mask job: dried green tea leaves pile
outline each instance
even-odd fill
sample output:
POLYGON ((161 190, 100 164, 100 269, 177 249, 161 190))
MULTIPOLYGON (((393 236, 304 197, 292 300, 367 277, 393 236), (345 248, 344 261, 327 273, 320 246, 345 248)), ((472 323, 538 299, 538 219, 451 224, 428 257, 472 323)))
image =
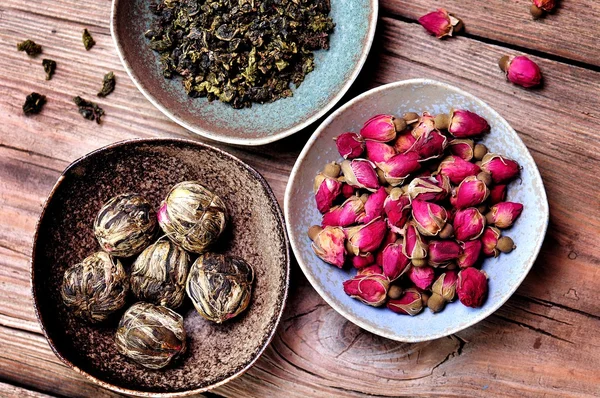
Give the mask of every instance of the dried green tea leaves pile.
POLYGON ((155 16, 150 29, 146 33, 151 49, 159 53, 164 76, 170 78, 177 75, 182 77, 186 92, 192 97, 206 97, 210 100, 218 99, 237 108, 250 107, 253 102, 260 103, 272 102, 280 98, 292 96, 291 82, 297 87, 314 68, 314 50, 329 49, 329 34, 333 33, 334 23, 329 16, 330 8, 329 0, 217 0, 213 1, 185 0, 165 0, 151 7, 155 16))
POLYGON ((186 334, 182 315, 174 311, 183 304, 186 293, 201 316, 215 323, 221 323, 235 317, 249 306, 254 275, 253 268, 241 258, 208 252, 225 229, 228 216, 225 203, 219 197, 196 181, 185 181, 172 187, 156 213, 144 196, 133 193, 122 194, 112 198, 100 209, 93 223, 94 233, 102 250, 94 253, 65 271, 61 292, 63 302, 74 315, 94 324, 105 321, 127 305, 129 292, 133 293, 136 302, 122 316, 116 333, 115 344, 120 353, 148 368, 159 369, 169 364, 186 350, 186 334), (128 270, 117 258, 132 258, 138 256, 128 270), (166 234, 157 239, 160 230, 166 234), (192 264, 193 255, 198 256, 192 264))

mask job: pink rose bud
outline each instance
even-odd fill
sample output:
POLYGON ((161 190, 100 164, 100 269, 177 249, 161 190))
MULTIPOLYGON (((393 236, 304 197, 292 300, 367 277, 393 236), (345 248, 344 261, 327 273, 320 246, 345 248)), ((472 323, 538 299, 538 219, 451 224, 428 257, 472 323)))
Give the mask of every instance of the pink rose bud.
POLYGON ((533 0, 533 4, 537 7, 543 10, 548 12, 554 9, 555 7, 555 0, 533 0))
POLYGON ((455 213, 453 226, 455 238, 460 241, 465 241, 477 239, 482 234, 485 227, 485 217, 475 208, 471 207, 466 209, 459 210, 455 213))
POLYGON ((517 162, 498 154, 491 153, 487 153, 483 158, 481 162, 481 169, 489 173, 492 177, 493 182, 496 184, 501 184, 509 182, 519 174, 519 166, 517 162))
POLYGON ((468 307, 476 308, 482 306, 488 291, 488 285, 487 276, 484 272, 472 267, 470 267, 460 271, 458 275, 458 279, 456 287, 456 292, 461 303, 468 307))
POLYGON ((375 262, 375 258, 373 254, 372 253, 368 253, 363 255, 363 254, 356 256, 352 257, 352 263, 355 268, 360 269, 373 265, 375 262))
POLYGON ((434 177, 430 177, 414 178, 408 186, 407 190, 408 194, 412 200, 439 202, 444 200, 448 195, 451 188, 449 180, 447 176, 439 174, 434 177))
POLYGON ((386 226, 386 222, 379 217, 366 224, 353 227, 347 229, 346 234, 349 242, 349 246, 352 250, 352 254, 356 255, 373 252, 377 250, 386 234, 387 230, 386 226))
POLYGON ((350 196, 342 205, 331 208, 328 212, 324 214, 322 222, 322 227, 331 226, 347 227, 355 223, 360 219, 364 218, 364 214, 365 205, 359 197, 355 196, 350 196))
POLYGON ((507 79, 513 83, 528 88, 538 86, 542 80, 542 72, 537 64, 525 56, 510 57, 506 56, 500 59, 500 68, 506 72, 507 79))
POLYGON ((384 202, 384 211, 387 217, 387 221, 388 225, 393 232, 400 233, 407 221, 410 214, 410 198, 399 189, 392 189, 389 195, 384 202))
POLYGON ((393 299, 389 300, 387 304, 387 308, 398 314, 403 314, 407 315, 414 316, 421 312, 423 308, 422 294, 418 290, 413 288, 409 288, 404 291, 401 297, 397 299, 393 299))
POLYGON ((345 245, 346 236, 342 228, 327 226, 317 234, 311 246, 317 256, 327 263, 334 265, 340 268, 344 266, 346 252, 345 245))
POLYGON ((410 150, 416 141, 411 132, 406 132, 408 133, 399 134, 397 138, 394 142, 394 147, 397 153, 405 153, 410 150))
POLYGON ((404 232, 403 241, 402 245, 404 254, 412 260, 413 264, 424 265, 424 260, 427 255, 427 245, 423 242, 422 238, 414 224, 411 222, 406 225, 405 234, 404 232))
POLYGON ((422 134, 416 141, 411 150, 416 152, 419 156, 419 161, 425 161, 437 158, 443 155, 448 143, 448 138, 437 130, 432 130, 432 131, 422 134))
POLYGON ((452 36, 456 26, 460 23, 460 20, 451 15, 444 9, 441 8, 436 11, 427 14, 419 18, 418 21, 430 34, 435 36, 438 38, 442 38, 446 36, 452 36))
POLYGON ((437 204, 418 200, 414 200, 412 203, 412 213, 416 226, 420 233, 426 236, 436 236, 442 229, 445 225, 448 217, 445 209, 437 204))
POLYGON ((360 134, 364 139, 382 142, 388 142, 394 140, 396 137, 396 131, 394 123, 394 116, 381 114, 373 117, 366 122, 360 131, 360 134))
POLYGON ((365 147, 365 143, 359 135, 351 132, 347 132, 340 135, 335 138, 337 148, 340 154, 345 159, 353 159, 359 157, 363 154, 365 147))
POLYGON ((435 277, 435 272, 433 267, 427 266, 421 267, 411 267, 407 274, 409 278, 415 285, 417 287, 423 290, 428 289, 434 281, 435 277))
POLYGON ((412 173, 420 169, 419 156, 417 153, 411 151, 403 154, 397 154, 385 162, 379 163, 378 166, 383 170, 386 179, 391 185, 396 186, 402 184, 407 177, 412 173))
POLYGON ((506 197, 506 185, 499 184, 501 185, 495 185, 491 188, 490 189, 489 201, 490 205, 493 205, 504 201, 506 197))
POLYGON ((396 150, 392 146, 382 142, 367 140, 366 143, 366 155, 367 159, 375 163, 385 162, 387 161, 396 154, 396 150))
POLYGON ((398 238, 397 234, 390 230, 388 230, 388 231, 382 242, 376 254, 376 264, 380 266, 381 268, 383 265, 383 249, 384 249, 390 244, 395 243, 398 238))
POLYGON ((461 252, 461 249, 458 243, 452 240, 431 240, 428 245, 428 264, 434 267, 438 267, 446 265, 452 261, 457 260, 461 252))
POLYGON ((435 130, 435 118, 428 113, 424 112, 416 126, 412 129, 411 133, 416 140, 423 135, 435 130))
POLYGON ((364 206, 365 213, 365 217, 359 220, 364 223, 368 223, 376 218, 380 217, 384 215, 384 203, 388 195, 385 189, 382 186, 379 190, 369 196, 364 206))
POLYGON ((457 260, 457 264, 461 269, 471 267, 475 265, 478 261, 480 257, 482 246, 481 240, 470 240, 472 241, 461 242, 461 253, 457 260))
POLYGON ((501 202, 496 204, 490 208, 490 212, 486 215, 486 219, 488 224, 492 224, 501 229, 509 228, 520 215, 523 209, 523 205, 519 203, 511 202, 501 202))
POLYGON ((497 228, 493 227, 486 227, 481 237, 482 247, 483 254, 488 257, 497 257, 500 253, 497 247, 498 241, 500 239, 501 233, 497 228))
POLYGON ((446 271, 445 273, 441 274, 438 278, 433 284, 431 289, 433 293, 440 295, 447 302, 451 302, 454 298, 456 293, 456 289, 458 280, 458 274, 454 271, 446 271))
POLYGON ((490 127, 485 119, 473 112, 466 110, 454 110, 451 114, 450 124, 448 130, 448 132, 457 138, 465 138, 478 136, 489 131, 490 127))
POLYGON ((389 281, 383 274, 374 273, 360 274, 360 273, 351 279, 343 282, 343 287, 346 294, 355 299, 357 299, 364 303, 375 307, 380 306, 385 303, 389 286, 389 281))
POLYGON ((455 196, 451 200, 451 204, 458 209, 463 209, 469 207, 476 207, 483 203, 489 195, 489 191, 485 183, 479 180, 474 176, 467 176, 460 184, 456 190, 455 196))
POLYGON ((326 212, 331 208, 334 201, 341 192, 342 184, 341 182, 334 178, 328 177, 320 173, 315 178, 314 186, 315 198, 318 210, 322 213, 326 212))
POLYGON ((394 281, 404 274, 409 269, 410 259, 404 255, 402 243, 398 242, 387 245, 382 252, 382 265, 383 273, 390 281, 394 281))
POLYGON ((341 164, 341 169, 345 179, 346 183, 356 188, 362 189, 366 189, 370 191, 375 192, 380 186, 376 171, 375 170, 375 165, 370 161, 363 159, 355 159, 353 160, 344 160, 341 164))
POLYGON ((354 195, 356 188, 353 187, 345 183, 342 184, 341 192, 342 196, 347 199, 348 198, 354 195))
POLYGON ((471 161, 474 156, 474 142, 469 139, 454 139, 449 142, 449 149, 451 154, 461 158, 466 161, 471 161))
POLYGON ((473 163, 468 162, 457 156, 448 156, 438 165, 438 173, 447 176, 453 184, 457 185, 469 176, 476 176, 481 171, 479 166, 473 163))

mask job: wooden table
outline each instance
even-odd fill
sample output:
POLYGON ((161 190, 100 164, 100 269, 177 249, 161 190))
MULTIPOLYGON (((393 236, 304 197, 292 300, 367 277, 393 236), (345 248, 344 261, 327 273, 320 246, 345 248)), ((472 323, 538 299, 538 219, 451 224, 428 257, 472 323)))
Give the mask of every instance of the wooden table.
MULTIPOLYGON (((310 286, 294 262, 289 302, 275 339, 255 366, 240 378, 205 395, 211 397, 284 396, 288 397, 375 396, 518 396, 533 397, 600 396, 600 46, 598 36, 600 5, 596 0, 563 0, 556 13, 536 22, 531 20, 528 0, 445 0, 443 5, 465 21, 466 33, 443 42, 425 34, 415 19, 440 5, 433 1, 382 0, 377 36, 367 64, 344 101, 370 88, 398 80, 425 76, 454 84, 485 100, 513 125, 530 150, 542 173, 550 203, 550 223, 543 250, 527 279, 511 299, 492 316, 465 331, 432 342, 407 344, 387 340, 359 329, 332 310, 310 286), (546 81, 542 89, 526 90, 507 83, 496 65, 502 54, 528 54, 541 66, 546 81)), ((110 0, 2 0, 0 10, 0 396, 116 396, 70 371, 54 356, 42 335, 33 311, 29 282, 29 263, 32 235, 42 204, 61 171, 74 159, 109 143, 136 137, 197 137, 167 119, 138 92, 121 67, 109 33, 110 0), (79 117, 70 99, 75 95, 90 97, 98 90, 103 75, 112 69, 118 78, 116 92, 99 102, 108 113, 100 126, 79 117), (15 50, 15 43, 29 37, 44 45, 44 55, 59 62, 57 73, 49 83, 44 80, 40 58, 33 60, 15 50), (40 115, 25 117, 20 109, 26 95, 34 91, 47 95, 49 101, 40 115), (82 51, 81 29, 89 28, 97 43, 91 52, 82 51)), ((256 148, 222 147, 256 167, 268 180, 281 203, 292 164, 316 125, 275 144, 256 148)))

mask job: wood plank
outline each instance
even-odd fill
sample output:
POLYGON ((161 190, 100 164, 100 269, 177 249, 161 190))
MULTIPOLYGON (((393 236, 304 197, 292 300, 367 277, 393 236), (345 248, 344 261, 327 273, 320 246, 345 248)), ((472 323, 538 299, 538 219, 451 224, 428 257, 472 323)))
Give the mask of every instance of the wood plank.
POLYGON ((37 398, 50 398, 53 396, 26 389, 13 385, 0 382, 0 396, 7 397, 37 398))

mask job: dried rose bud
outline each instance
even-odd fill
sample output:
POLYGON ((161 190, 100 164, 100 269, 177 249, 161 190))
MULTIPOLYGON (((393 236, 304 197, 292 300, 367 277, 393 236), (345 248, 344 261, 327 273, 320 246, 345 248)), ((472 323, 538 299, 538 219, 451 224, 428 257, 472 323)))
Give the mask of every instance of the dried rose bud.
POLYGON ((342 205, 331 208, 328 212, 324 214, 322 222, 322 227, 331 226, 347 227, 355 223, 360 219, 364 218, 365 212, 365 205, 359 197, 355 196, 350 196, 342 205))
POLYGON ((326 212, 331 208, 334 201, 341 192, 342 184, 341 182, 334 178, 328 177, 321 173, 316 176, 314 184, 315 199, 316 201, 318 210, 322 213, 326 212))
POLYGON ((414 316, 421 312, 423 308, 422 295, 417 289, 411 288, 405 291, 399 299, 393 299, 389 300, 387 304, 387 308, 398 314, 403 314, 407 315, 414 316))
POLYGON ((341 163, 341 167, 346 183, 356 188, 369 190, 375 192, 380 186, 374 164, 368 160, 362 159, 356 159, 352 160, 345 160, 341 163))
POLYGON ((418 21, 430 34, 434 35, 438 38, 442 38, 446 36, 452 36, 453 32, 461 29, 456 27, 462 22, 457 18, 448 13, 445 9, 439 8, 438 10, 427 14, 419 18, 418 21))
POLYGON ((398 235, 394 232, 390 230, 388 230, 376 254, 376 259, 375 263, 381 267, 383 266, 383 249, 384 249, 390 244, 395 243, 398 239, 398 235))
POLYGON ((519 166, 517 162, 498 154, 491 153, 487 153, 483 158, 481 162, 481 169, 491 175, 492 179, 495 184, 502 184, 510 181, 516 177, 519 173, 519 166))
POLYGON ((357 134, 352 132, 347 132, 340 135, 335 138, 337 148, 341 156, 345 159, 353 159, 361 156, 365 149, 365 143, 363 139, 357 134))
POLYGON ((382 252, 382 265, 383 273, 390 281, 394 281, 404 274, 409 269, 410 263, 410 259, 404 255, 403 250, 402 243, 398 241, 386 246, 382 252))
POLYGON ((474 308, 481 307, 486 297, 488 290, 488 286, 487 275, 483 271, 470 267, 459 272, 456 288, 456 292, 461 303, 466 306, 474 308))
POLYGON ((397 153, 405 153, 410 150, 416 141, 411 132, 406 132, 408 133, 399 134, 397 138, 394 142, 394 147, 397 153))
POLYGON ((406 225, 402 246, 403 248, 403 252, 407 257, 411 259, 413 265, 417 266, 424 266, 426 263, 425 259, 427 255, 427 245, 423 241, 415 225, 411 222, 406 225))
POLYGON ((449 156, 440 162, 437 172, 447 176, 453 184, 457 185, 468 176, 476 176, 480 171, 480 167, 473 163, 468 162, 457 156, 449 156))
POLYGON ((506 72, 507 79, 513 83, 528 88, 538 86, 542 80, 542 72, 537 64, 525 56, 518 56, 514 57, 505 56, 500 59, 499 64, 501 69, 506 72))
POLYGON ((523 205, 519 203, 511 202, 501 202, 496 204, 490 208, 490 212, 486 215, 486 219, 488 224, 492 224, 501 229, 509 228, 520 215, 523 209, 523 205))
POLYGON ((461 253, 456 261, 458 266, 462 269, 474 266, 478 261, 480 257, 482 248, 482 244, 481 240, 470 240, 472 241, 461 242, 461 253))
POLYGON ((344 230, 339 227, 335 227, 327 226, 316 234, 311 246, 316 255, 324 261, 340 268, 344 265, 346 253, 345 244, 346 236, 344 230))
POLYGON ((497 244, 499 239, 501 235, 500 230, 494 227, 486 227, 481 237, 482 246, 482 250, 485 256, 492 257, 490 256, 496 257, 501 253, 497 248, 497 244))
POLYGON ((446 300, 440 295, 436 293, 432 293, 431 297, 428 299, 426 304, 429 309, 430 309, 432 313, 437 313, 441 311, 445 308, 446 304, 446 300))
POLYGON ((354 195, 356 188, 353 187, 345 183, 342 184, 341 192, 342 196, 347 199, 348 198, 354 195))
POLYGON ((370 195, 364 205, 365 216, 359 221, 363 223, 368 223, 374 219, 380 217, 384 215, 384 203, 388 195, 385 188, 381 187, 378 191, 370 195))
POLYGON ((474 156, 474 144, 473 140, 469 139, 454 139, 449 142, 449 149, 451 154, 457 156, 466 161, 471 161, 474 156))
POLYGON ((506 185, 505 185, 499 184, 501 185, 494 185, 494 186, 490 188, 490 193, 488 202, 492 205, 499 203, 504 201, 506 197, 506 185))
POLYGON ((443 207, 433 203, 416 200, 412 200, 412 214, 419 232, 426 236, 436 236, 445 226, 447 219, 447 212, 443 207))
POLYGON ((476 207, 485 201, 489 195, 489 191, 485 183, 481 181, 475 176, 469 176, 462 181, 456 190, 454 195, 451 199, 451 204, 458 209, 463 209, 469 207, 476 207))
POLYGON ((373 265, 375 262, 375 258, 373 254, 371 253, 367 253, 365 254, 361 254, 357 256, 352 257, 352 264, 355 268, 360 269, 373 265))
POLYGON ((427 266, 421 267, 411 267, 407 274, 409 278, 415 285, 417 287, 424 290, 429 288, 433 282, 435 278, 435 272, 433 267, 427 266))
POLYGON ((450 182, 447 176, 439 174, 434 177, 414 178, 408 186, 407 190, 408 194, 412 200, 438 202, 444 200, 448 195, 451 189, 450 182))
POLYGON ((344 292, 351 297, 359 300, 364 303, 375 307, 380 306, 385 303, 387 296, 387 292, 389 285, 389 280, 384 275, 376 273, 370 273, 370 269, 368 273, 363 274, 359 273, 351 279, 344 282, 343 283, 344 292))
POLYGON ((423 135, 428 133, 436 129, 435 126, 435 118, 425 111, 420 118, 418 124, 412 129, 411 133, 416 140, 423 135))
POLYGON ((357 255, 364 253, 374 252, 380 245, 387 232, 386 223, 380 216, 367 224, 353 227, 347 229, 346 233, 352 254, 357 255))
POLYGON ((448 144, 448 140, 446 136, 441 133, 437 130, 432 130, 432 131, 422 134, 416 141, 411 150, 416 152, 419 155, 420 161, 425 161, 437 158, 442 156, 448 144))
POLYGON ((459 256, 461 253, 461 249, 458 243, 452 240, 431 240, 428 245, 428 264, 434 267, 438 267, 446 265, 450 262, 459 258, 459 256))
POLYGON ((382 271, 381 267, 375 264, 366 267, 358 270, 356 275, 364 275, 362 276, 377 274, 382 275, 382 271))
POLYGON ((438 278, 433 284, 431 289, 433 293, 437 294, 443 297, 446 302, 450 302, 454 300, 458 278, 456 271, 446 271, 445 273, 441 274, 438 278))
POLYGON ((455 238, 460 241, 465 241, 477 239, 482 234, 485 227, 485 217, 475 208, 471 207, 466 209, 458 210, 455 215, 453 223, 455 238))
POLYGON ((540 9, 545 11, 547 12, 552 11, 555 7, 555 0, 533 0, 533 5, 534 5, 540 9))
POLYGON ((394 188, 384 202, 384 211, 387 217, 387 221, 388 225, 393 232, 399 233, 406 223, 410 214, 410 199, 408 195, 404 194, 402 190, 394 188))
POLYGON ((451 114, 451 119, 448 132, 457 138, 475 137, 487 132, 490 130, 490 126, 485 119, 473 112, 466 110, 454 110, 451 114))
POLYGON ((396 150, 392 146, 382 142, 367 140, 366 143, 366 158, 371 161, 375 163, 385 162, 387 161, 396 154, 396 150))
POLYGON ((379 163, 378 166, 384 171, 385 177, 389 184, 394 186, 401 185, 410 174, 420 169, 419 156, 417 153, 411 151, 403 154, 397 154, 385 162, 379 163))
POLYGON ((373 117, 366 122, 360 131, 360 135, 364 138, 370 140, 382 142, 388 142, 394 140, 396 137, 396 129, 394 123, 394 116, 381 114, 373 117))

